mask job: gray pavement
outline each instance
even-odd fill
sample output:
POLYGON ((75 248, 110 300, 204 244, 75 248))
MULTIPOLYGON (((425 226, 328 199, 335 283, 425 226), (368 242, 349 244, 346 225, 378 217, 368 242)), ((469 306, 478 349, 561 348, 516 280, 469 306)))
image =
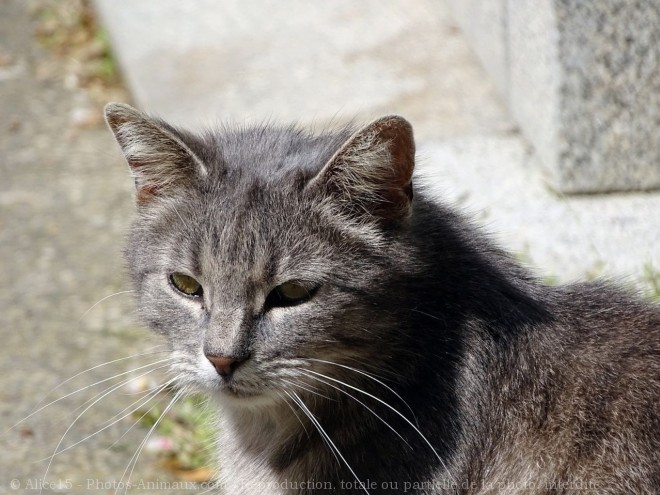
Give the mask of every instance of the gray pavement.
MULTIPOLYGON (((0 493, 35 493, 48 463, 39 460, 49 456, 72 421, 84 410, 78 408, 115 380, 74 394, 27 420, 9 433, 6 429, 29 414, 53 387, 79 372, 104 362, 144 351, 157 341, 154 337, 134 325, 130 295, 118 295, 99 304, 81 319, 84 313, 104 296, 126 289, 120 252, 125 229, 132 213, 131 180, 109 134, 103 126, 80 127, 75 116, 91 105, 84 90, 68 89, 59 77, 44 75, 59 62, 37 47, 33 36, 34 26, 28 3, 21 0, 0 1, 0 49, 6 61, 0 67, 0 271, 2 278, 0 297, 0 493), (12 480, 21 485, 13 490, 12 480)), ((120 480, 128 461, 146 432, 141 426, 109 448, 131 424, 127 419, 55 458, 49 470, 48 481, 62 486, 44 489, 42 493, 114 493, 114 490, 89 488, 87 479, 105 481, 120 480), (66 480, 74 485, 67 490, 66 480)), ((97 430, 101 424, 136 399, 122 393, 114 393, 87 411, 69 433, 63 444, 68 446, 97 430)), ((141 357, 96 369, 63 385, 50 398, 61 397, 79 388, 152 361, 154 357, 141 357)), ((168 474, 157 467, 152 454, 143 453, 132 480, 166 479, 168 474)))

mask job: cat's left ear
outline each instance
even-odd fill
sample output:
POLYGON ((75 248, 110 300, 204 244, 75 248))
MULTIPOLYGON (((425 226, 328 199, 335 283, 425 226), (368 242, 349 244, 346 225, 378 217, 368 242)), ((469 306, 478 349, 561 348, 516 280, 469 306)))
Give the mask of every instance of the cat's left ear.
POLYGON ((109 103, 104 109, 107 122, 122 150, 136 181, 137 201, 140 205, 147 203, 157 196, 164 196, 176 189, 207 175, 206 167, 174 129, 163 122, 150 117, 128 105, 119 103, 109 103))
POLYGON ((406 120, 399 116, 387 116, 374 121, 351 136, 307 186, 321 191, 352 217, 369 218, 388 223, 404 220, 410 214, 413 195, 412 184, 412 175, 414 167, 415 149, 412 127, 406 120))

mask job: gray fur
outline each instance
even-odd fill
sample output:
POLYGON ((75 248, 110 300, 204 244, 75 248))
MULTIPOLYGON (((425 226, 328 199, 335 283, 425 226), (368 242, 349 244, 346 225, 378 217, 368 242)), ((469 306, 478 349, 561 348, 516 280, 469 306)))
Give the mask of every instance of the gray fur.
POLYGON ((539 493, 654 494, 660 485, 660 310, 601 283, 555 287, 544 287, 449 207, 429 202, 420 188, 410 189, 414 150, 410 126, 400 117, 383 118, 356 132, 349 128, 314 136, 290 127, 263 126, 221 129, 194 136, 122 105, 111 104, 106 109, 107 119, 138 178, 138 211, 126 252, 144 322, 169 338, 174 370, 183 382, 218 400, 218 458, 221 483, 227 495, 336 493, 493 494, 539 493), (264 308, 270 290, 291 279, 319 287, 309 301, 290 307, 264 308), (193 275, 205 289, 201 301, 181 296, 167 281, 172 271, 193 275), (246 359, 227 380, 219 376, 204 353, 246 359), (324 430, 341 455, 335 455, 304 407, 324 430), (348 488, 357 478, 368 484, 365 489, 348 488), (311 481, 320 483, 324 490, 302 485, 311 481))

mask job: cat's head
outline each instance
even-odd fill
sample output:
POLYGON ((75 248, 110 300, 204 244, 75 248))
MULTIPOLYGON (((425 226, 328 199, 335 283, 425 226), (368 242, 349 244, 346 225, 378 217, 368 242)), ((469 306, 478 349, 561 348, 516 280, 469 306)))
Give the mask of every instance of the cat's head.
POLYGON ((414 164, 414 143, 410 125, 399 116, 384 117, 353 133, 350 128, 314 136, 290 127, 261 126, 219 130, 196 135, 175 128, 121 103, 106 106, 106 119, 122 149, 135 179, 138 216, 133 225, 126 254, 138 295, 140 315, 151 328, 167 336, 173 350, 173 368, 182 382, 217 391, 231 404, 259 404, 283 397, 285 392, 324 388, 315 372, 338 373, 351 367, 382 369, 390 362, 398 339, 403 338, 398 303, 407 297, 403 275, 412 269, 404 238, 412 208, 412 175, 414 164))

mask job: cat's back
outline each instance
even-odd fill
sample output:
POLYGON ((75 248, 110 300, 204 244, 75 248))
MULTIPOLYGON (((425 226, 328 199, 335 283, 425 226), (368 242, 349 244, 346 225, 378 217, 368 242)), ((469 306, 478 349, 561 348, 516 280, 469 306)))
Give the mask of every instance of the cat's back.
POLYGON ((660 317, 660 307, 641 300, 606 284, 593 283, 571 285, 548 290, 552 318, 550 322, 528 330, 509 354, 505 379, 500 377, 499 388, 491 406, 507 411, 501 418, 501 436, 494 436, 482 446, 494 455, 479 466, 484 487, 500 487, 499 491, 478 490, 477 493, 574 493, 613 494, 618 493, 655 494, 660 490, 660 317), (504 490, 503 480, 508 480, 509 484, 504 490))
POLYGON ((621 290, 599 283, 574 285, 565 289, 562 308, 559 313, 568 344, 561 349, 564 365, 562 369, 564 394, 559 396, 559 402, 554 421, 549 426, 562 427, 567 441, 564 449, 578 460, 570 469, 581 479, 602 479, 598 493, 621 493, 629 490, 635 493, 657 493, 660 489, 660 351, 660 307, 634 297, 621 290))
MULTIPOLYGON (((558 358, 568 376, 579 382, 582 376, 608 384, 612 394, 633 392, 641 387, 660 387, 660 306, 644 300, 614 286, 603 283, 580 283, 559 288, 554 302, 555 326, 557 330, 558 358)), ((648 398, 658 398, 657 394, 648 398)))

